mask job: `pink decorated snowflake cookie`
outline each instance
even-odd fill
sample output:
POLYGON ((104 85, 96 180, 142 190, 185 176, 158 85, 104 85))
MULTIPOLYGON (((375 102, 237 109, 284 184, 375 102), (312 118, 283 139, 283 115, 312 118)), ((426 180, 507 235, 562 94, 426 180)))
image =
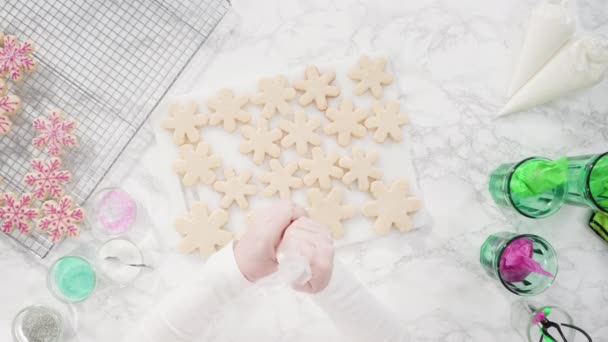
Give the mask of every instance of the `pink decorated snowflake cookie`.
POLYGON ((5 74, 10 80, 16 81, 20 80, 25 72, 31 72, 35 70, 36 65, 31 55, 34 50, 32 42, 19 42, 13 35, 6 35, 3 40, 3 45, 0 49, 0 76, 4 78, 5 74))
POLYGON ((35 159, 31 161, 31 166, 34 172, 26 174, 24 180, 27 185, 34 188, 33 189, 32 195, 39 200, 43 200, 49 197, 52 198, 60 198, 64 193, 62 186, 64 184, 71 180, 72 175, 69 171, 59 170, 61 163, 61 159, 53 157, 46 161, 35 159))
POLYGON ((52 156, 57 156, 61 151, 63 147, 68 147, 75 146, 77 139, 71 132, 76 127, 76 122, 69 118, 63 119, 62 111, 54 110, 49 112, 48 118, 40 117, 34 120, 33 123, 35 130, 39 132, 32 142, 35 147, 42 148, 47 147, 48 153, 52 156))
POLYGON ((0 212, 1 230, 5 233, 10 233, 15 228, 19 229, 20 232, 25 233, 29 232, 31 228, 31 221, 39 215, 39 210, 31 207, 33 196, 29 194, 25 194, 21 196, 16 195, 12 193, 5 193, 0 198, 0 212))
POLYGON ((72 238, 79 236, 80 228, 78 224, 84 220, 85 213, 82 208, 75 206, 73 199, 68 196, 63 196, 58 202, 53 200, 46 201, 42 206, 43 218, 39 221, 38 226, 42 231, 46 231, 54 242, 61 240, 65 236, 72 238))
POLYGON ((10 118, 10 116, 14 115, 19 109, 21 105, 21 101, 18 97, 8 93, 8 88, 4 80, 0 79, 0 135, 5 135, 9 132, 12 125, 10 118))

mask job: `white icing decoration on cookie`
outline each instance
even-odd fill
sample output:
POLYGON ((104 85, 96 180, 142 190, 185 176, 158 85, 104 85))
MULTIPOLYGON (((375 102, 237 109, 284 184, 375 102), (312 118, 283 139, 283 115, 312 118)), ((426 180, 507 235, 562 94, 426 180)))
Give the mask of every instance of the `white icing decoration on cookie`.
POLYGON ((268 121, 264 119, 259 119, 258 123, 256 128, 248 125, 241 128, 241 133, 245 139, 240 146, 240 152, 244 154, 253 153, 253 159, 256 164, 261 165, 264 161, 266 154, 273 158, 279 157, 280 153, 280 148, 275 142, 282 138, 282 133, 280 129, 276 128, 270 130, 268 121))
POLYGON ((337 152, 330 152, 325 157, 321 148, 317 147, 312 149, 312 159, 306 159, 300 160, 299 165, 302 170, 309 171, 303 178, 304 184, 307 186, 311 186, 316 182, 318 182, 320 188, 327 191, 331 186, 331 178, 341 179, 344 173, 342 169, 336 165, 340 156, 337 152))
POLYGON ((321 120, 318 118, 311 118, 307 121, 307 114, 298 110, 294 115, 294 121, 282 120, 279 127, 285 132, 285 134, 281 141, 281 145, 286 148, 296 145, 296 151, 302 155, 308 153, 308 145, 319 146, 321 143, 321 137, 315 132, 321 124, 321 120))
POLYGON ((381 182, 374 182, 371 186, 371 193, 375 200, 367 203, 363 208, 362 212, 365 216, 377 218, 373 228, 378 234, 383 235, 387 234, 394 225, 400 232, 406 232, 410 230, 412 226, 412 222, 408 214, 416 211, 420 209, 422 205, 421 201, 413 196, 409 196, 408 186, 407 181, 395 181, 389 188, 381 182))
POLYGON ((378 58, 372 59, 367 56, 361 57, 356 66, 352 69, 348 75, 352 80, 359 81, 355 87, 354 92, 357 95, 362 95, 367 91, 371 91, 374 97, 378 98, 382 98, 383 94, 383 85, 387 85, 391 84, 393 80, 393 76, 384 71, 387 61, 385 58, 378 58))
POLYGON ((325 196, 322 191, 318 189, 312 189, 308 191, 308 206, 307 210, 311 218, 312 218, 328 226, 331 231, 334 238, 339 239, 343 237, 345 232, 342 221, 353 217, 355 213, 354 209, 349 205, 342 205, 343 194, 340 188, 334 188, 325 196))
POLYGON ((326 116, 331 122, 324 127, 324 132, 329 135, 337 135, 338 143, 342 146, 347 146, 351 141, 351 136, 359 138, 363 137, 366 133, 366 128, 363 124, 363 121, 367 118, 367 114, 363 110, 355 109, 351 100, 343 100, 339 107, 339 108, 330 107, 326 112, 326 116))
POLYGON ((370 183, 370 179, 379 180, 382 176, 382 172, 380 169, 373 167, 378 158, 378 154, 375 152, 371 152, 367 153, 363 150, 355 146, 352 150, 352 157, 342 157, 339 161, 340 166, 347 170, 342 179, 345 184, 348 185, 352 184, 355 180, 357 181, 359 190, 364 191, 369 190, 370 183))
POLYGON ((294 82, 294 86, 297 90, 305 92, 304 93, 297 102, 302 106, 306 106, 314 101, 318 109, 322 111, 327 110, 327 97, 337 97, 340 93, 340 89, 336 86, 331 85, 336 76, 334 71, 328 71, 322 74, 320 74, 316 66, 311 65, 306 68, 304 80, 298 80, 294 82))
POLYGON ((180 158, 175 161, 174 165, 174 169, 178 174, 183 175, 183 184, 187 186, 191 186, 200 181, 208 185, 213 183, 216 178, 215 169, 219 168, 221 164, 221 161, 219 157, 210 154, 210 145, 204 142, 199 142, 195 149, 193 145, 187 144, 180 147, 179 152, 180 158))
POLYGON ((303 185, 302 180, 298 177, 293 176, 298 169, 298 163, 294 162, 290 163, 283 167, 280 161, 276 159, 272 159, 269 163, 271 171, 264 174, 260 177, 261 182, 269 184, 264 190, 263 193, 266 197, 270 197, 278 192, 281 199, 290 199, 291 189, 300 189, 303 185))

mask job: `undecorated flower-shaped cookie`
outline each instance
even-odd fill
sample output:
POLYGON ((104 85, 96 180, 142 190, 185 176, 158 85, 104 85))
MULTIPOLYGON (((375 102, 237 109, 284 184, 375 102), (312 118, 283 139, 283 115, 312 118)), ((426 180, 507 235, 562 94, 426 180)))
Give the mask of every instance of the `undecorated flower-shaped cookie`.
POLYGON ((270 130, 268 121, 264 119, 259 119, 258 123, 256 128, 248 125, 241 128, 241 133, 245 139, 240 146, 240 152, 244 154, 253 153, 253 159, 256 164, 261 165, 264 161, 266 154, 273 158, 279 157, 280 153, 280 148, 276 142, 282 137, 282 132, 278 128, 270 130))
POLYGON ((21 101, 18 97, 14 95, 8 94, 8 88, 4 80, 0 78, 0 135, 5 135, 9 132, 12 125, 10 118, 10 116, 14 115, 19 109, 21 105, 21 101))
POLYGON ((320 74, 316 66, 311 65, 306 68, 305 75, 306 79, 302 80, 298 80, 294 82, 294 86, 297 90, 305 92, 300 98, 298 102, 303 107, 314 101, 318 109, 322 111, 326 110, 328 105, 327 102, 327 97, 337 97, 340 93, 340 89, 336 86, 330 85, 334 80, 336 76, 334 71, 330 71, 320 74))
POLYGON ((260 178, 261 182, 268 184, 263 193, 266 197, 270 197, 278 192, 281 199, 290 199, 291 189, 297 189, 301 188, 303 184, 301 179, 293 175, 298 169, 298 163, 294 162, 290 163, 283 167, 280 161, 276 159, 272 159, 269 163, 271 171, 262 175, 260 178))
POLYGON ((420 200, 409 195, 408 185, 406 181, 396 181, 389 188, 381 182, 374 182, 371 186, 371 192, 375 200, 368 203, 364 206, 362 211, 365 216, 372 217, 377 217, 376 221, 374 225, 374 229, 378 234, 383 235, 387 234, 393 225, 401 232, 406 232, 410 230, 412 225, 412 221, 408 214, 416 211, 420 209, 422 205, 420 200))
POLYGON ((184 236, 179 245, 179 250, 185 254, 189 254, 198 249, 201 257, 206 258, 213 254, 217 249, 217 247, 222 247, 232 240, 233 236, 232 233, 222 229, 228 220, 228 215, 226 211, 218 209, 210 213, 206 205, 201 202, 194 202, 191 209, 190 213, 177 219, 175 223, 176 230, 184 236))
POLYGON ((38 223, 39 229, 48 233, 52 241, 56 242, 60 240, 65 236, 72 238, 79 237, 80 229, 79 223, 83 221, 85 216, 85 211, 80 207, 76 206, 72 198, 68 196, 65 196, 57 201, 51 200, 44 203, 42 207, 43 217, 38 223))
POLYGON ((302 170, 309 171, 303 178, 305 186, 311 186, 316 182, 318 182, 319 186, 322 190, 328 190, 331 186, 331 178, 335 178, 338 179, 342 177, 344 173, 342 169, 336 165, 339 158, 339 154, 335 152, 331 152, 324 156, 321 147, 316 147, 312 149, 312 159, 306 159, 300 160, 299 165, 302 170))
POLYGON ((339 239, 343 237, 345 232, 342 221, 353 217, 355 213, 354 209, 351 206, 342 204, 343 194, 340 188, 333 188, 326 196, 320 189, 312 189, 308 191, 308 206, 307 210, 311 218, 312 218, 328 226, 331 231, 334 238, 339 239))
POLYGON ((48 118, 40 117, 35 119, 33 122, 34 129, 38 131, 38 135, 33 139, 32 143, 35 147, 42 148, 46 146, 49 154, 53 156, 59 155, 63 147, 72 147, 76 145, 77 140, 75 136, 71 133, 76 126, 76 122, 69 118, 64 119, 62 111, 54 110, 49 112, 48 118))
POLYGON ((0 196, 0 216, 1 228, 4 233, 9 233, 16 227, 20 232, 25 233, 29 232, 31 229, 31 221, 35 219, 39 214, 39 210, 31 206, 34 199, 32 195, 26 194, 20 196, 12 193, 6 193, 0 196))
POLYGON ((6 35, 3 39, 2 47, 0 47, 0 77, 7 75, 10 80, 16 81, 20 80, 25 72, 31 72, 36 69, 36 65, 31 55, 34 50, 32 43, 27 41, 20 43, 13 35, 6 35))
POLYGON ((223 128, 229 132, 233 132, 236 128, 236 122, 247 123, 251 120, 251 115, 242 109, 248 102, 248 98, 245 96, 235 96, 232 90, 228 89, 223 89, 218 92, 216 97, 208 100, 207 105, 211 112, 209 122, 210 125, 217 125, 223 121, 223 128))
POLYGON ((259 81, 258 86, 259 93, 251 97, 251 102, 255 104, 264 106, 262 113, 265 119, 271 119, 277 111, 284 116, 291 113, 291 108, 288 102, 296 96, 296 92, 294 88, 288 87, 288 81, 282 74, 274 78, 265 78, 259 81))
POLYGON ((307 114, 298 110, 294 115, 294 121, 282 120, 279 127, 285 132, 285 134, 281 141, 281 145, 286 148, 296 145, 296 151, 300 154, 306 154, 308 151, 308 145, 319 146, 321 143, 321 137, 315 132, 321 124, 321 120, 317 118, 311 118, 307 121, 307 114))
POLYGON ((375 130, 374 136, 374 140, 379 143, 384 142, 388 135, 394 140, 398 142, 402 140, 402 130, 401 126, 408 123, 408 119, 406 114, 400 113, 399 109, 400 105, 398 101, 389 101, 386 105, 382 105, 380 102, 373 103, 372 110, 375 114, 375 115, 368 118, 365 122, 366 127, 371 130, 375 130))
POLYGON ((357 181, 359 190, 364 191, 369 190, 370 183, 370 179, 377 180, 382 177, 382 172, 380 169, 373 167, 378 158, 378 154, 375 152, 370 152, 368 153, 357 147, 352 148, 352 157, 342 157, 339 161, 340 166, 347 170, 342 179, 345 184, 349 185, 356 181, 357 181))
POLYGON ((198 113, 197 104, 193 101, 192 101, 185 104, 171 103, 168 108, 169 116, 162 121, 161 126, 166 129, 174 131, 173 136, 174 143, 178 145, 182 145, 186 142, 186 138, 192 143, 197 143, 200 139, 200 135, 199 128, 207 123, 207 118, 202 114, 198 113))
POLYGON ((249 182, 252 177, 251 171, 245 170, 239 175, 236 174, 234 169, 228 168, 224 170, 225 181, 217 181, 214 185, 214 189, 219 192, 224 193, 224 195, 221 206, 224 208, 229 208, 234 201, 242 209, 248 208, 247 196, 251 196, 257 194, 257 186, 249 183, 249 182))
POLYGON ((187 186, 192 186, 200 180, 203 183, 209 185, 213 183, 216 178, 215 169, 219 168, 221 164, 220 158, 215 155, 211 155, 209 143, 199 142, 195 150, 195 146, 189 144, 180 146, 179 153, 180 157, 174 164, 174 169, 178 174, 183 175, 183 184, 187 186))
POLYGON ((387 85, 391 84, 393 80, 393 76, 384 71, 387 61, 386 59, 382 58, 371 59, 367 56, 362 56, 355 67, 350 72, 348 76, 353 80, 359 81, 355 87, 354 92, 357 95, 362 95, 367 91, 371 91, 374 97, 378 98, 382 98, 383 94, 383 85, 387 85))
POLYGON ((342 146, 347 146, 351 141, 351 136, 359 138, 364 136, 366 133, 366 128, 363 124, 363 121, 367 118, 367 114, 363 111, 359 109, 355 109, 351 100, 343 100, 338 108, 331 107, 326 111, 326 115, 331 122, 324 127, 324 132, 329 135, 337 135, 338 143, 342 146))

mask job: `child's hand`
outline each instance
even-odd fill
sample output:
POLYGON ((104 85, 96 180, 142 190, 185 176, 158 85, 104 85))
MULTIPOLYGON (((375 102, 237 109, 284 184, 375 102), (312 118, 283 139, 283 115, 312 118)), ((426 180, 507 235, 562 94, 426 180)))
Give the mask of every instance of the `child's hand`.
POLYGON ((239 241, 234 243, 234 253, 236 262, 241 272, 249 281, 254 282, 273 273, 277 270, 277 264, 276 251, 277 247, 281 241, 285 230, 292 222, 306 214, 305 210, 288 201, 281 201, 263 211, 256 213, 252 223, 250 223, 244 235, 239 241))
POLYGON ((294 289, 298 291, 310 293, 316 293, 321 291, 326 288, 331 278, 333 267, 334 250, 332 237, 329 229, 325 226, 314 220, 307 217, 301 217, 293 222, 285 231, 282 243, 292 248, 296 248, 296 252, 305 258, 310 266, 311 274, 310 280, 302 285, 294 285, 294 289))

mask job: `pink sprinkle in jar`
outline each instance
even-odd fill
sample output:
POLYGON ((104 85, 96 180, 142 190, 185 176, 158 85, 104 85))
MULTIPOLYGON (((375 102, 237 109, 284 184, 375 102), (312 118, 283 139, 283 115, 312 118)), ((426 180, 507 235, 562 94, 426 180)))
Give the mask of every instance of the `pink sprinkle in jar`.
POLYGON ((87 209, 89 223, 95 233, 101 234, 106 237, 115 237, 123 235, 133 227, 137 216, 137 204, 130 194, 119 188, 107 188, 99 191, 93 195, 87 209))

